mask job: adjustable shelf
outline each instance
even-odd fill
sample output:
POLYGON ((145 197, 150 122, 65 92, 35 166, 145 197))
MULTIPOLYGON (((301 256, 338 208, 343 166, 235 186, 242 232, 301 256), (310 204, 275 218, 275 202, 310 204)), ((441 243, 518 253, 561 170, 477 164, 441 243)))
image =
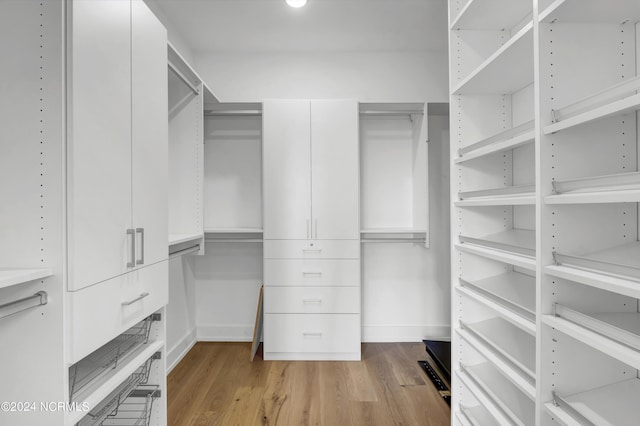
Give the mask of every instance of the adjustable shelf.
POLYGON ((483 418, 479 423, 475 423, 480 420, 472 416, 468 416, 472 424, 477 424, 482 425, 489 424, 506 425, 511 423, 509 417, 497 406, 492 398, 486 393, 484 388, 474 380, 472 376, 469 374, 461 364, 460 369, 457 371, 457 375, 466 388, 469 390, 474 397, 484 408, 490 417, 488 418, 483 418))
POLYGON ((91 410, 77 423, 78 426, 111 425, 118 425, 122 426, 131 425, 149 425, 153 399, 160 397, 159 386, 151 385, 145 385, 148 381, 152 363, 154 359, 150 358, 145 363, 114 390, 97 406, 91 410))
POLYGON ((468 330, 492 349, 516 366, 530 378, 535 380, 535 337, 523 331, 519 328, 501 318, 497 317, 475 323, 467 323, 460 321, 463 328, 468 330))
POLYGON ((458 84, 453 90, 452 95, 473 94, 502 94, 513 93, 533 82, 533 23, 529 22, 508 41, 458 84))
POLYGON ((405 228, 369 228, 360 230, 362 244, 363 243, 416 243, 427 244, 427 229, 405 228))
POLYGON ((612 116, 616 116, 639 110, 640 108, 640 93, 637 92, 640 88, 640 76, 637 76, 592 95, 559 109, 551 111, 552 124, 545 126, 543 130, 545 134, 550 134, 576 126, 600 119, 612 116))
POLYGON ((460 192, 458 193, 460 200, 453 203, 457 207, 496 206, 507 205, 531 205, 535 204, 535 185, 519 185, 515 186, 508 186, 494 189, 460 192))
POLYGON ((25 283, 49 277, 53 275, 53 271, 49 269, 23 269, 17 268, 13 269, 9 268, 4 269, 0 269, 0 288, 2 288, 25 283))
POLYGON ((501 426, 496 420, 483 406, 479 405, 471 407, 465 407, 461 405, 459 406, 461 417, 465 420, 462 420, 473 426, 501 426))
POLYGON ((529 121, 518 126, 511 128, 462 148, 458 149, 458 158, 454 159, 454 163, 458 164, 495 153, 505 151, 534 142, 535 138, 533 121, 529 121))
POLYGON ((69 414, 68 423, 73 424, 78 422, 82 425, 99 424, 98 418, 103 415, 107 415, 113 412, 108 410, 107 406, 111 400, 113 406, 127 397, 130 392, 140 384, 145 383, 148 379, 152 362, 160 357, 160 352, 164 346, 164 342, 153 342, 146 346, 137 349, 129 358, 126 364, 122 364, 115 367, 107 378, 99 383, 92 383, 77 394, 74 400, 88 404, 89 415, 82 411, 74 411, 69 414), (119 397, 117 401, 113 401, 115 396, 119 397))
POLYGON ((488 361, 510 381, 515 387, 521 391, 533 401, 535 398, 536 392, 535 383, 530 377, 522 375, 522 372, 518 369, 506 358, 493 348, 470 332, 464 329, 457 329, 456 332, 461 338, 488 361))
POLYGON ((562 181, 552 181, 555 195, 545 197, 545 204, 563 204, 598 203, 640 202, 640 172, 626 173, 562 181))
POLYGON ((501 316, 530 334, 535 335, 535 278, 516 272, 510 272, 505 274, 475 281, 470 281, 460 278, 461 287, 457 290, 482 303, 500 314, 501 316))
POLYGON ((563 396, 555 392, 553 401, 545 404, 546 410, 562 424, 567 425, 582 425, 587 424, 600 425, 633 426, 637 425, 640 414, 640 381, 637 377, 582 392, 563 396))
POLYGON ((530 1, 526 0, 469 0, 450 25, 451 30, 463 29, 486 30, 498 30, 506 28, 513 28, 526 17, 531 15, 532 11, 532 5, 530 1))
POLYGON ((263 242, 263 228, 209 228, 205 230, 205 242, 225 243, 232 242, 256 242, 260 243, 263 242))
POLYGON ((555 266, 545 267, 545 271, 553 275, 572 280, 599 288, 636 297, 640 294, 633 290, 633 286, 637 287, 640 282, 640 242, 636 241, 582 256, 554 253, 555 266), (632 280, 635 284, 627 283, 632 280))
POLYGON ((202 233, 196 233, 192 234, 169 234, 169 247, 185 243, 196 242, 202 239, 203 235, 202 233))
POLYGON ((148 317, 125 332, 101 347, 69 368, 69 389, 70 401, 78 401, 77 396, 84 393, 84 390, 114 372, 122 363, 127 363, 130 358, 135 356, 141 352, 141 348, 148 343, 153 321, 160 320, 155 314, 148 317))
POLYGON ((502 232, 478 238, 463 236, 459 236, 460 244, 456 244, 456 248, 461 251, 470 253, 524 268, 530 270, 535 270, 536 265, 535 252, 535 231, 516 229, 512 229, 502 232))
MULTIPOLYGON (((550 315, 545 315, 541 318, 543 323, 569 336, 586 345, 633 367, 640 370, 640 352, 609 337, 589 329, 580 323, 576 323, 562 317, 550 315)), ((608 324, 604 321, 601 321, 597 324, 607 329, 616 329, 615 325, 608 324)), ((616 336, 632 334, 620 329, 616 330, 616 336)), ((620 318, 612 318, 611 316, 606 319, 613 322, 616 321, 621 322, 620 318)), ((597 319, 592 317, 588 323, 591 325, 595 323, 597 319)))
POLYGON ((533 425, 535 422, 535 405, 533 400, 524 394, 489 363, 482 363, 471 366, 461 366, 461 370, 467 374, 508 418, 512 424, 524 426, 533 425))
POLYGON ((632 22, 636 22, 640 20, 640 6, 636 0, 620 0, 605 2, 598 0, 555 0, 553 3, 539 14, 539 20, 544 23, 555 22, 598 23, 611 23, 618 24, 626 20, 632 22))

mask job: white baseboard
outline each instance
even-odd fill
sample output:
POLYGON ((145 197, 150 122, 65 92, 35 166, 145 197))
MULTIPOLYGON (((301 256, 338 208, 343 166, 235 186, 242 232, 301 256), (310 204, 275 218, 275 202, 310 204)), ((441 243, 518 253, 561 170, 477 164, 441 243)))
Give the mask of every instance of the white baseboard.
POLYGON ((197 342, 197 337, 196 330, 195 328, 192 330, 172 348, 167 350, 166 360, 167 362, 167 370, 166 374, 168 375, 192 348, 197 342))
POLYGON ((424 339, 431 339, 450 340, 451 327, 447 325, 436 326, 424 325, 362 325, 362 342, 370 343, 391 342, 420 342, 424 339))
POLYGON ((197 325, 197 340, 205 342, 251 342, 253 339, 254 325, 197 325))

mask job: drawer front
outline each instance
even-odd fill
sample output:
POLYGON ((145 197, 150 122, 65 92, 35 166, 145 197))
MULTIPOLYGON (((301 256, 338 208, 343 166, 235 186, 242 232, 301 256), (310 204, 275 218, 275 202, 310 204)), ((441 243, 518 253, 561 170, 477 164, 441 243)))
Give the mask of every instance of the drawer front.
POLYGON ((264 293, 264 313, 360 313, 360 287, 267 287, 264 293))
POLYGON ((296 260, 274 259, 264 259, 264 282, 266 287, 275 286, 360 286, 360 274, 361 266, 359 260, 296 260))
POLYGON ((360 259, 360 240, 264 240, 264 259, 360 259))
POLYGON ((96 349, 167 304, 168 300, 168 261, 163 261, 131 272, 76 292, 69 292, 70 312, 69 318, 71 343, 70 356, 70 362, 75 363, 96 349))
POLYGON ((265 314, 264 322, 264 353, 309 353, 324 354, 337 353, 360 353, 360 314, 265 314))

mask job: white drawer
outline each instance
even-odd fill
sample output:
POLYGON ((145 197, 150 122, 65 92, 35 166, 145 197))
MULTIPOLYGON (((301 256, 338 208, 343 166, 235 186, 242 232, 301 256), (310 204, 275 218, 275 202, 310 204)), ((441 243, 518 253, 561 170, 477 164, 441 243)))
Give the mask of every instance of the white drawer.
POLYGON ((360 275, 361 265, 359 260, 306 260, 264 259, 264 286, 360 286, 360 275))
POLYGON ((168 303, 168 262, 164 261, 131 272, 101 283, 88 287, 76 292, 69 292, 70 353, 70 362, 75 363, 129 328, 168 303))
POLYGON ((264 345, 265 359, 359 359, 361 342, 360 331, 360 314, 265 314, 264 323, 264 345))
POLYGON ((271 259, 360 259, 360 240, 264 240, 264 258, 271 259))
POLYGON ((264 313, 360 313, 360 287, 267 287, 264 293, 264 313))

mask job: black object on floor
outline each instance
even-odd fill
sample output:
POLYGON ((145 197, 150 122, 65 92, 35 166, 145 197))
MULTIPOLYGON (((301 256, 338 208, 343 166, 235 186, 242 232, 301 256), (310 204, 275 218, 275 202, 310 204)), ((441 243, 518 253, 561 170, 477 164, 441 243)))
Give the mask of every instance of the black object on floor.
POLYGON ((426 351, 437 366, 438 371, 427 361, 418 361, 419 365, 424 369, 427 375, 448 405, 451 406, 451 392, 445 381, 450 382, 451 378, 450 372, 451 358, 451 342, 445 341, 423 340, 426 351))

